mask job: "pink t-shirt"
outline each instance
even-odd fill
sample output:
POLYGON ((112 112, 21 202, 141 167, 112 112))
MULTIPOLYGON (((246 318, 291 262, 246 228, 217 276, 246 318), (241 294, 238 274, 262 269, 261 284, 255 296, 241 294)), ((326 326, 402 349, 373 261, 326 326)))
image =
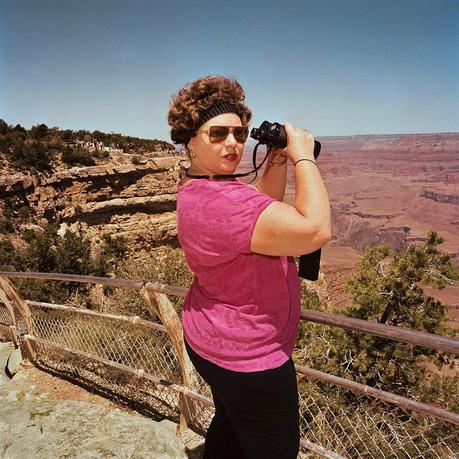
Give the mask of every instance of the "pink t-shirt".
POLYGON ((292 257, 261 255, 250 251, 250 243, 255 224, 259 215, 274 199, 239 181, 214 181, 203 179, 196 179, 179 187, 177 207, 178 236, 189 266, 195 275, 183 307, 182 318, 185 337, 195 352, 212 363, 233 371, 246 372, 258 371, 279 367, 290 357, 295 344, 297 327, 300 315, 300 283, 295 262, 292 257))

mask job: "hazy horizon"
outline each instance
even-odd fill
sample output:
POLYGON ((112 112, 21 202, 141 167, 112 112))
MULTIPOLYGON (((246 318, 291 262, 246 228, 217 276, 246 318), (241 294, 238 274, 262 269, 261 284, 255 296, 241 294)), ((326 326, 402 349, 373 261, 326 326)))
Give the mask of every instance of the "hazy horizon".
MULTIPOLYGON (((319 139, 347 137, 368 137, 375 136, 373 137, 394 136, 407 136, 440 135, 459 134, 459 130, 457 131, 450 131, 424 132, 402 133, 403 132, 395 133, 368 133, 360 134, 326 135, 315 136, 315 138, 319 139)), ((58 127, 61 130, 69 129, 74 131, 85 130, 92 132, 98 130, 105 133, 113 133, 127 136, 138 137, 132 134, 113 131, 107 132, 97 128, 89 130, 90 129, 73 129, 70 127, 64 128, 60 126, 56 126, 46 125, 50 128, 58 127)), ((21 123, 9 123, 7 119, 0 118, 8 124, 13 127, 17 124, 19 124, 26 129, 30 129, 34 125, 43 124, 39 122, 28 126, 21 123)), ((245 144, 256 144, 258 141, 248 138, 245 144)), ((171 143, 173 142, 169 139, 160 139, 156 138, 156 140, 164 140, 171 143)), ((153 137, 141 137, 145 139, 153 140, 153 137)), ((177 145, 178 149, 181 145, 177 145)), ((251 127, 256 127, 252 125, 251 127)))

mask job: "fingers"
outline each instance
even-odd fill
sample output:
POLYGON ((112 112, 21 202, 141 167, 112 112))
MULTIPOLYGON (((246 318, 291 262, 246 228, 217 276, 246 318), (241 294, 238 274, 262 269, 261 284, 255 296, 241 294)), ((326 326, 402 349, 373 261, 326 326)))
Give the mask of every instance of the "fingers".
POLYGON ((296 128, 289 122, 285 122, 284 126, 286 131, 287 137, 287 146, 285 150, 287 154, 291 160, 295 161, 300 158, 308 158, 313 155, 314 143, 314 137, 310 133, 305 130, 301 128, 296 128))
POLYGON ((285 131, 286 129, 287 137, 291 137, 289 136, 293 135, 294 129, 295 129, 290 122, 285 122, 284 125, 285 131))
POLYGON ((309 138, 314 138, 310 132, 305 129, 299 128, 294 127, 290 122, 285 122, 284 125, 287 134, 287 138, 293 137, 297 136, 302 137, 305 135, 309 138))
POLYGON ((284 157, 286 156, 284 152, 285 150, 285 148, 271 147, 269 151, 270 151, 271 154, 275 156, 276 155, 280 155, 284 157))

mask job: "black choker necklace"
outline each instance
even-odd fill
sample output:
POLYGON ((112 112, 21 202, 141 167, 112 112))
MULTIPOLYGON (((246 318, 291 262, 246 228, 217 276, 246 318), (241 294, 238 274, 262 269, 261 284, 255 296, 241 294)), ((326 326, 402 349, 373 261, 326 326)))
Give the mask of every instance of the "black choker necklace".
POLYGON ((257 172, 263 165, 267 159, 270 150, 268 149, 265 157, 261 163, 257 167, 256 162, 256 153, 260 143, 258 143, 255 147, 253 151, 253 156, 252 160, 254 169, 246 173, 234 174, 207 175, 198 175, 190 174, 186 168, 185 171, 185 175, 190 178, 197 179, 205 179, 218 181, 229 180, 227 181, 234 180, 239 177, 244 177, 249 175, 255 173, 255 177, 250 183, 255 180, 257 176, 257 172))
POLYGON ((247 174, 232 174, 210 175, 198 175, 190 174, 186 168, 185 173, 185 175, 190 178, 197 179, 206 179, 219 181, 220 180, 233 180, 237 177, 244 176, 250 174, 251 172, 247 174))

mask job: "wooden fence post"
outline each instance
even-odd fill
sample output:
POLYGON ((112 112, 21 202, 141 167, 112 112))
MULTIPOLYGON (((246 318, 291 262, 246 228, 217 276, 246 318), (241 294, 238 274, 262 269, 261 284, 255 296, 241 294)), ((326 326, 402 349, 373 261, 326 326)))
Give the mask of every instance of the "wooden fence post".
POLYGON ((18 344, 20 345, 22 355, 25 356, 34 364, 37 360, 37 352, 35 344, 30 342, 27 338, 20 339, 18 334, 20 331, 16 319, 16 311, 23 321, 25 329, 27 334, 33 335, 32 320, 30 310, 26 302, 18 291, 8 278, 0 276, 0 290, 3 294, 1 298, 12 315, 16 332, 18 344))
POLYGON ((0 283, 0 300, 5 306, 9 314, 11 319, 12 325, 9 326, 10 331, 12 340, 15 348, 19 347, 18 332, 17 333, 16 319, 14 313, 13 305, 1 287, 0 283))
MULTIPOLYGON (((165 294, 154 291, 154 287, 152 283, 148 283, 142 288, 141 293, 147 302, 150 309, 161 321, 166 328, 170 338, 174 347, 180 363, 183 382, 183 385, 188 388, 192 388, 193 380, 193 367, 185 348, 183 337, 183 330, 181 321, 171 302, 165 294)), ((180 393, 180 421, 178 429, 180 434, 191 423, 193 415, 193 410, 191 402, 187 397, 186 394, 180 393)))

